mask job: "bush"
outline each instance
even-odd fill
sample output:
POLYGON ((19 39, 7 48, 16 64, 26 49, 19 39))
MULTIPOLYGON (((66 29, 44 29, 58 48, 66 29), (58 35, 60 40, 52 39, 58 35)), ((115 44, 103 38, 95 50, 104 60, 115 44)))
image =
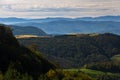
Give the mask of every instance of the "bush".
MULTIPOLYGON (((12 69, 8 69, 8 70, 5 74, 3 80, 33 80, 32 77, 27 74, 21 74, 18 72, 16 71, 18 70, 12 69)), ((1 79, 0 78, 0 80, 1 80, 1 79)))

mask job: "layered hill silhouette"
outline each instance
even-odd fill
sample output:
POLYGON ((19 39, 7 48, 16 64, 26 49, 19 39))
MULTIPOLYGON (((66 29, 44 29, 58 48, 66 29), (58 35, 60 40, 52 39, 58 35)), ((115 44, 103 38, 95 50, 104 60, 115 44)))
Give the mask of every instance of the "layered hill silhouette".
POLYGON ((25 27, 11 25, 9 26, 12 28, 14 36, 15 35, 30 35, 43 36, 47 36, 47 34, 42 30, 36 27, 30 26, 23 26, 25 27))
POLYGON ((10 67, 17 70, 18 72, 22 73, 26 73, 34 77, 35 78, 39 76, 41 74, 43 74, 47 72, 51 69, 54 69, 55 67, 52 63, 48 62, 45 58, 44 60, 44 56, 43 58, 42 55, 38 54, 33 51, 32 51, 25 47, 20 45, 19 43, 13 35, 12 32, 11 28, 5 25, 1 24, 0 25, 0 71, 3 73, 5 73, 10 67))
POLYGON ((120 54, 120 36, 114 34, 108 33, 104 33, 106 34, 80 34, 62 35, 53 37, 43 38, 33 38, 23 39, 19 39, 20 43, 26 45, 35 44, 37 45, 37 49, 42 52, 42 53, 47 55, 48 60, 55 61, 62 67, 65 68, 73 68, 82 66, 86 64, 89 64, 97 62, 107 62, 111 61, 111 58, 116 55, 120 54))
POLYGON ((109 33, 107 32, 111 33, 120 34, 120 26, 119 28, 120 22, 120 16, 101 16, 99 17, 91 17, 75 18, 51 18, 35 19, 30 19, 14 18, 0 18, 0 22, 13 25, 24 26, 33 26, 43 30, 44 31, 49 34, 61 34, 76 33, 109 33))
POLYGON ((52 34, 62 34, 77 33, 105 33, 109 32, 111 33, 120 34, 119 31, 120 33, 120 27, 119 29, 120 22, 108 21, 88 21, 74 20, 75 21, 67 20, 56 20, 58 21, 45 22, 41 23, 35 22, 29 22, 17 24, 14 25, 25 26, 31 26, 29 25, 37 27, 43 30, 47 33, 52 34))

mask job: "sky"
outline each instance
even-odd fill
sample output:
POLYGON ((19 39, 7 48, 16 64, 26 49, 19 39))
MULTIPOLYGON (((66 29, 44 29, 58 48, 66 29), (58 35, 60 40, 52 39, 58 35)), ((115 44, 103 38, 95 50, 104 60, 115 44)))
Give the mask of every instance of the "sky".
POLYGON ((120 5, 120 0, 0 0, 0 15, 1 19, 3 17, 11 17, 28 18, 37 18, 54 17, 68 17, 72 18, 81 17, 94 17, 98 16, 113 15, 113 16, 120 15, 120 8, 119 3, 120 5))

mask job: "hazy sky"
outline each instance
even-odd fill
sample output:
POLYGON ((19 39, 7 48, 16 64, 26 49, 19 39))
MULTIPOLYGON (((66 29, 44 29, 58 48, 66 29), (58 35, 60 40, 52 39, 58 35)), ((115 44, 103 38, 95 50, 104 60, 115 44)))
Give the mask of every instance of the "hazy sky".
POLYGON ((94 17, 96 16, 113 15, 120 15, 120 0, 0 0, 0 17, 18 17, 33 18, 50 17, 86 17, 90 16, 94 17))

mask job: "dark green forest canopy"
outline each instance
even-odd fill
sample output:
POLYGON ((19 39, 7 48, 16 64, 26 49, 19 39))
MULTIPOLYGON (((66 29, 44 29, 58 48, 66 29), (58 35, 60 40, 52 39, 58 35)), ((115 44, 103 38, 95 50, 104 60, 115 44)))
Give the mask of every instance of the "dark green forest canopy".
POLYGON ((29 38, 23 39, 19 39, 19 43, 17 39, 13 36, 12 31, 8 26, 0 24, 0 80, 54 80, 104 80, 116 80, 120 79, 119 71, 120 69, 119 59, 120 51, 120 36, 113 34, 108 33, 102 34, 85 34, 65 35, 50 37, 29 38), (66 71, 59 69, 53 64, 54 62, 59 63, 59 65, 63 68, 79 68, 79 70, 75 71, 66 71), (39 52, 42 52, 47 58, 47 61, 43 55, 39 52), (20 45, 22 44, 27 45, 28 48, 20 45), (52 63, 48 61, 48 60, 53 61, 52 63), (96 73, 100 71, 100 74, 96 73), (81 70, 80 68, 81 66, 82 68, 81 70), (20 41, 21 44, 19 44, 20 41))
POLYGON ((20 43, 25 45, 29 46, 33 44, 35 44, 37 49, 38 50, 43 53, 43 54, 47 56, 48 60, 55 61, 62 67, 65 68, 71 68, 80 67, 86 64, 88 64, 96 62, 106 62, 111 61, 111 57, 115 55, 120 54, 120 36, 110 33, 107 33, 103 34, 82 34, 64 35, 57 36, 45 38, 32 38, 22 39, 18 39, 20 43))

